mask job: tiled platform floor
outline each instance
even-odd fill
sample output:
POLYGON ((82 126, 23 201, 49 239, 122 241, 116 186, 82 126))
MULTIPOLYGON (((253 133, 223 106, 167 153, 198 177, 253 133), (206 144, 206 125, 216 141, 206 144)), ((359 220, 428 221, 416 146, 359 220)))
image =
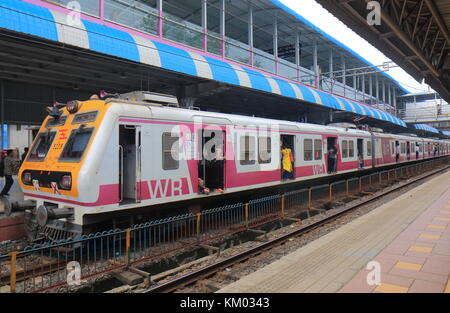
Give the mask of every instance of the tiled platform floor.
POLYGON ((450 267, 450 171, 433 179, 385 204, 365 215, 318 239, 304 247, 257 271, 217 291, 222 293, 233 292, 269 293, 294 292, 437 292, 450 291, 449 273, 450 267), (367 282, 369 271, 365 269, 370 261, 379 261, 380 269, 380 285, 369 286, 367 282))

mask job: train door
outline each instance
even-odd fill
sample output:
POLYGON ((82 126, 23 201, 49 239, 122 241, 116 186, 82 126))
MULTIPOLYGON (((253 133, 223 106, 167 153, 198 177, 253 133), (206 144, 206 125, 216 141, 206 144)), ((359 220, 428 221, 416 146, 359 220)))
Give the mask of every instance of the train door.
POLYGON ((358 164, 359 168, 364 168, 364 140, 362 139, 357 139, 357 152, 358 164))
POLYGON ((226 153, 225 148, 225 132, 221 130, 207 130, 203 129, 198 131, 198 148, 199 160, 198 165, 199 189, 199 193, 219 192, 223 192, 225 187, 225 176, 226 166, 225 157, 226 153))
POLYGON ((295 171, 296 165, 296 161, 295 154, 296 156, 295 143, 295 136, 293 135, 281 135, 280 138, 282 155, 281 164, 281 178, 282 180, 289 179, 295 179, 296 176, 295 171), (290 149, 291 151, 292 158, 287 155, 284 155, 283 150, 285 150, 286 149, 290 149), (291 164, 291 172, 285 171, 286 170, 284 169, 289 167, 289 161, 291 164))
POLYGON ((132 125, 119 125, 119 204, 128 204, 138 202, 140 202, 141 196, 141 191, 138 187, 141 180, 141 131, 140 126, 132 125))
POLYGON ((407 141, 406 144, 406 148, 407 160, 410 160, 411 148, 410 150, 411 145, 409 141, 407 141))
POLYGON ((327 171, 328 173, 332 173, 337 172, 338 158, 337 137, 327 137, 327 171))

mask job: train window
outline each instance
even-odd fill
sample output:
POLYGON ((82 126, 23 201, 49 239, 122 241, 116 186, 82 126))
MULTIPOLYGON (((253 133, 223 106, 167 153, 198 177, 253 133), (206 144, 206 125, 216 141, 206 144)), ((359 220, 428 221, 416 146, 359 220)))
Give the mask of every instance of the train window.
POLYGON ((74 118, 73 119, 72 124, 76 124, 93 122, 95 121, 97 117, 98 111, 90 111, 92 112, 87 112, 76 114, 74 118))
POLYGON ((342 143, 342 158, 348 158, 348 142, 347 140, 343 140, 342 143))
POLYGON ((367 156, 370 156, 368 157, 372 156, 372 143, 371 141, 367 141, 367 156))
POLYGON ((322 160, 322 141, 321 139, 317 139, 314 141, 315 159, 316 160, 322 160))
POLYGON ((59 160, 66 162, 79 162, 81 159, 84 153, 92 135, 94 128, 85 128, 82 124, 80 127, 72 131, 68 140, 60 156, 59 160))
POLYGON ((419 145, 419 152, 422 153, 423 151, 423 145, 421 142, 419 145))
POLYGON ((163 170, 175 170, 179 168, 179 159, 173 157, 177 155, 178 150, 178 146, 179 136, 175 136, 170 133, 162 133, 162 166, 163 170))
POLYGON ((46 128, 51 127, 63 126, 66 122, 67 118, 67 115, 63 115, 65 116, 62 116, 57 119, 53 118, 49 118, 45 126, 46 128))
POLYGON ((405 154, 406 152, 406 143, 401 143, 401 154, 405 154))
POLYGON ((48 132, 40 133, 38 137, 35 142, 35 143, 28 156, 27 160, 30 161, 40 161, 44 160, 48 153, 56 135, 56 131, 52 131, 48 132))
POLYGON ((311 139, 304 139, 304 161, 309 161, 313 160, 313 140, 311 139))
POLYGON ((241 136, 240 139, 240 164, 243 165, 250 165, 255 164, 255 139, 254 137, 246 136, 241 136))
POLYGON ((354 141, 349 141, 349 157, 352 158, 354 157, 354 141))
POLYGON ((269 137, 259 137, 258 140, 259 159, 259 163, 262 164, 271 163, 271 138, 269 137))
POLYGON ((394 155, 395 153, 395 144, 393 141, 391 144, 391 154, 394 155))

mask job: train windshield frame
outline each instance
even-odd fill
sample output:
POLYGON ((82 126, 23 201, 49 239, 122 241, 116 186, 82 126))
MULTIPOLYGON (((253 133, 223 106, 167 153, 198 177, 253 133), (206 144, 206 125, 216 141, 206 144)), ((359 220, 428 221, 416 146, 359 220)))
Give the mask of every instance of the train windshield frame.
POLYGON ((39 162, 44 160, 47 156, 49 151, 53 144, 53 142, 56 137, 56 135, 57 131, 55 130, 53 131, 48 131, 40 133, 36 139, 36 140, 27 158, 27 161, 34 161, 39 162))
POLYGON ((68 140, 64 147, 64 148, 59 158, 60 163, 61 162, 76 163, 80 162, 88 146, 94 132, 94 127, 86 127, 80 126, 79 128, 72 130, 68 140))

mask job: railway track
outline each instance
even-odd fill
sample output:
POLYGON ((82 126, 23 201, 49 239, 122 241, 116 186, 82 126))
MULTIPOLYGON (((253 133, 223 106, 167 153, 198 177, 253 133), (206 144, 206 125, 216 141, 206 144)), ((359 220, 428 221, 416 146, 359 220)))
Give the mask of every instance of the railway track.
POLYGON ((308 225, 301 226, 266 242, 261 243, 246 250, 212 264, 206 266, 184 275, 176 278, 153 286, 146 290, 145 293, 168 293, 177 291, 187 286, 192 285, 216 274, 227 268, 246 261, 266 251, 268 251, 286 242, 292 238, 300 236, 329 223, 344 215, 402 189, 410 186, 418 182, 440 173, 447 171, 450 166, 446 166, 443 168, 437 169, 406 181, 390 189, 382 191, 367 198, 360 202, 352 204, 341 209, 336 209, 329 215, 315 222, 308 225))

